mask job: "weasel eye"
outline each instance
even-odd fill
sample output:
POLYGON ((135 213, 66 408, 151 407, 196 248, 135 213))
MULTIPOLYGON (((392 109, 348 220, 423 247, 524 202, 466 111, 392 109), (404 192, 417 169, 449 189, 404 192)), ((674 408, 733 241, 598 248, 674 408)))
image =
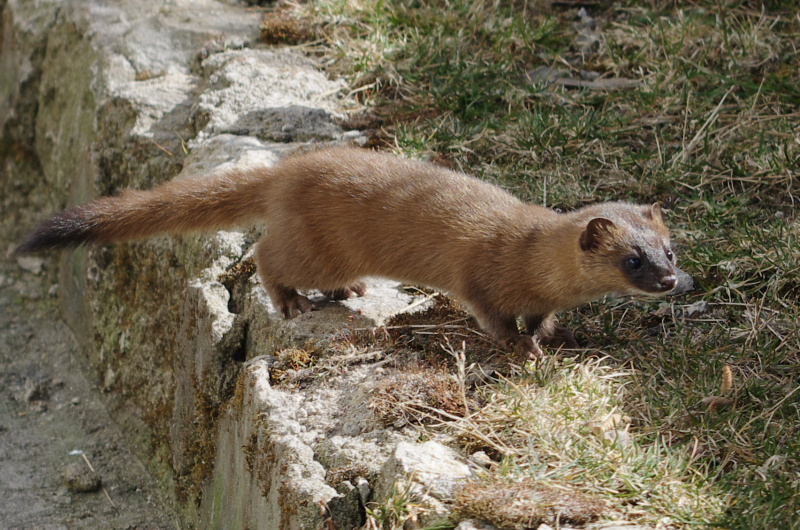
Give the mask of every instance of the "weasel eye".
POLYGON ((636 257, 632 257, 627 259, 625 263, 627 268, 631 270, 636 270, 642 267, 642 261, 640 258, 636 257))
POLYGON ((673 252, 669 249, 665 249, 665 254, 667 258, 669 261, 673 261, 674 260, 674 256, 673 252))

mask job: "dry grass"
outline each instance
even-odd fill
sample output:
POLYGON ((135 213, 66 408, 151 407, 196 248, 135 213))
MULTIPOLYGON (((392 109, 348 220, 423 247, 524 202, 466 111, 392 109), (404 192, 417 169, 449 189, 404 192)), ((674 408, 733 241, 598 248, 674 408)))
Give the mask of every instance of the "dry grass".
POLYGON ((302 347, 289 347, 277 353, 274 365, 270 371, 270 383, 276 385, 282 384, 287 385, 295 384, 310 375, 312 367, 317 364, 323 354, 323 350, 313 342, 310 341, 302 347))
POLYGON ((299 19, 293 16, 285 9, 266 12, 262 18, 260 35, 259 40, 266 44, 282 44, 295 45, 312 41, 316 39, 316 29, 311 21, 304 19, 299 19))
POLYGON ((383 380, 373 394, 370 405, 375 415, 382 423, 400 428, 408 424, 422 424, 446 420, 464 415, 471 401, 462 399, 457 381, 445 371, 426 368, 420 368, 412 371, 404 370, 394 374, 383 380))
POLYGON ((510 483, 499 481, 467 484, 458 491, 455 500, 456 513, 460 516, 485 520, 500 528, 524 530, 530 528, 536 528, 547 523, 581 525, 597 520, 607 509, 603 502, 568 488, 547 486, 532 480, 510 483))

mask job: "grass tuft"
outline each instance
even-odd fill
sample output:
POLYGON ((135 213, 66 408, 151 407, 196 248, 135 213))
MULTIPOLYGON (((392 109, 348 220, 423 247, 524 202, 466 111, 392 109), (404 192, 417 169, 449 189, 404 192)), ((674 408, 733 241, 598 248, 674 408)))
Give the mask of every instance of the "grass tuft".
POLYGON ((531 480, 510 483, 494 482, 465 484, 456 495, 455 504, 458 515, 485 520, 500 528, 519 529, 536 528, 543 524, 575 524, 582 525, 597 520, 606 510, 605 504, 601 501, 563 487, 544 486, 531 480))

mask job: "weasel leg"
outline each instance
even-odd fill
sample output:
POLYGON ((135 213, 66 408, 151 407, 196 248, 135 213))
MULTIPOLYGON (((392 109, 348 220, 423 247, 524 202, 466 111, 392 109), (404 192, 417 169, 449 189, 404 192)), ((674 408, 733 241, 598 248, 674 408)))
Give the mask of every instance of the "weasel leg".
POLYGON ((474 310, 476 318, 483 329, 492 335, 494 339, 508 347, 513 348, 518 354, 526 356, 530 358, 535 358, 543 354, 535 338, 529 334, 521 334, 517 328, 516 317, 504 317, 488 311, 484 311, 474 310))
POLYGON ((327 297, 333 300, 343 300, 354 297, 363 297, 367 290, 366 282, 359 281, 347 287, 326 291, 323 292, 327 297))
POLYGON ((567 328, 556 325, 553 314, 542 316, 529 316, 525 318, 525 322, 528 333, 534 334, 538 339, 539 344, 551 348, 556 349, 560 348, 573 349, 579 348, 579 344, 571 333, 567 328))
POLYGON ((306 297, 298 293, 296 289, 283 284, 280 265, 273 265, 270 258, 276 253, 267 246, 265 239, 261 240, 256 250, 257 269, 263 285, 267 291, 274 306, 280 310, 285 318, 289 319, 314 309, 314 304, 306 297))
POLYGON ((279 284, 274 284, 269 286, 265 285, 274 305, 280 309, 284 317, 288 319, 313 310, 315 306, 308 298, 300 294, 294 289, 283 286, 279 284))

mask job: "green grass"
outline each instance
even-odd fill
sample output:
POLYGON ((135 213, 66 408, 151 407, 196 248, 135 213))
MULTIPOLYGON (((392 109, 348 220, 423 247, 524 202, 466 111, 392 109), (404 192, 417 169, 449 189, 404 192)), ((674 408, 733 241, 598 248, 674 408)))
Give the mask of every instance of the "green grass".
POLYGON ((490 433, 503 431, 511 421, 525 435, 504 458, 503 473, 566 481, 609 499, 626 518, 648 524, 670 516, 674 527, 708 525, 730 528, 800 528, 800 333, 800 222, 796 213, 800 192, 800 22, 793 2, 695 1, 614 2, 590 12, 598 23, 596 43, 581 49, 577 10, 535 2, 317 0, 293 8, 296 15, 317 20, 322 40, 306 49, 325 57, 330 76, 344 76, 367 112, 384 119, 384 144, 409 156, 432 158, 498 183, 527 200, 565 209, 610 198, 663 204, 668 210, 681 265, 698 278, 703 289, 684 301, 669 301, 675 307, 704 299, 710 311, 690 320, 655 314, 660 302, 603 300, 562 316, 588 348, 579 358, 551 360, 515 383, 523 394, 502 387, 486 391, 488 401, 517 412, 484 424, 490 433), (543 66, 558 68, 577 78, 624 78, 640 81, 638 88, 595 90, 532 83, 526 75, 543 66), (591 419, 614 409, 627 417, 633 445, 613 455, 585 429, 591 419), (711 409, 702 401, 719 395, 725 366, 734 374, 730 406, 711 409), (575 414, 554 444, 551 430, 535 427, 573 409, 575 414), (526 400, 538 400, 534 415, 520 414, 526 400))

